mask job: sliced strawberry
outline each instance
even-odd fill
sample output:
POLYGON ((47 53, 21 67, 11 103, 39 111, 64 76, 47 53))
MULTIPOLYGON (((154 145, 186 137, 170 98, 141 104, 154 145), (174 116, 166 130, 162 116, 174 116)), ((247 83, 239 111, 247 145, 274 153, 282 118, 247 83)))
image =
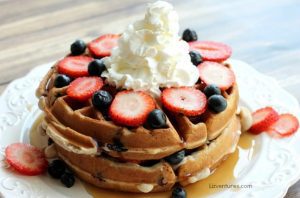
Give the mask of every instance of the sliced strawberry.
POLYGON ((267 131, 270 135, 277 137, 285 137, 289 136, 293 134, 297 131, 299 127, 299 123, 298 119, 294 116, 290 114, 281 114, 280 116, 279 114, 279 119, 268 128, 267 131))
POLYGON ((88 44, 88 48, 91 54, 96 57, 101 57, 110 56, 112 48, 116 47, 117 45, 118 40, 120 36, 121 35, 113 34, 105 34, 107 35, 103 35, 96 39, 92 41, 88 44))
POLYGON ((65 74, 71 77, 75 78, 84 76, 88 76, 88 65, 93 59, 93 58, 86 56, 68 56, 70 57, 65 57, 65 58, 58 62, 57 66, 58 68, 58 72, 62 74, 65 74))
POLYGON ((258 134, 265 131, 274 123, 279 119, 279 116, 277 112, 271 107, 267 107, 260 109, 252 113, 253 121, 253 123, 249 131, 254 134, 258 134))
POLYGON ((206 110, 207 104, 207 99, 205 95, 201 91, 191 87, 181 87, 177 88, 168 88, 164 90, 163 90, 161 98, 163 106, 170 111, 178 113, 181 113, 187 116, 196 116, 201 114, 206 110))
POLYGON ((235 80, 235 76, 232 70, 225 66, 219 63, 207 61, 206 61, 198 65, 199 75, 200 73, 200 79, 207 85, 214 84, 218 86, 221 90, 225 90, 229 88, 234 84, 235 80))
POLYGON ((69 85, 69 86, 67 90, 67 95, 72 98, 76 100, 83 101, 85 101, 92 97, 92 96, 94 93, 95 92, 102 88, 103 84, 103 80, 99 77, 81 77, 76 79, 69 85))
POLYGON ((17 171, 22 174, 31 176, 36 175, 42 174, 47 169, 48 163, 45 157, 43 152, 39 149, 35 147, 28 144, 19 143, 15 143, 8 146, 5 151, 6 159, 7 163, 17 171))
POLYGON ((206 61, 210 61, 221 62, 227 59, 231 56, 232 52, 231 48, 225 44, 216 42, 208 41, 196 41, 192 42, 189 42, 189 43, 191 50, 194 50, 199 52, 202 57, 203 60, 206 61))
POLYGON ((134 127, 141 126, 145 122, 147 118, 149 113, 155 108, 155 104, 154 100, 151 96, 144 92, 140 91, 120 91, 115 97, 109 109, 109 114, 112 120, 117 123, 122 125, 134 127))

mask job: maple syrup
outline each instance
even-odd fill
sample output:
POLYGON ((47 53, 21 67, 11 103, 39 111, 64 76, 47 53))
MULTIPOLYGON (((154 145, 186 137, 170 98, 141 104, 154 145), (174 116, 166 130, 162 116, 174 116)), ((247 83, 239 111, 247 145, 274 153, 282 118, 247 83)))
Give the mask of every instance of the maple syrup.
MULTIPOLYGON (((193 198, 206 197, 215 193, 225 190, 221 188, 211 188, 210 185, 229 185, 234 183, 236 179, 242 177, 245 172, 249 169, 250 163, 257 151, 257 143, 255 138, 256 137, 246 132, 241 135, 238 146, 235 152, 229 155, 229 157, 216 169, 214 173, 207 178, 196 183, 188 185, 185 189, 189 198, 193 198)), ((86 189, 93 197, 98 198, 104 197, 107 198, 170 198, 170 192, 141 194, 118 192, 106 190, 101 189, 94 186, 86 183, 85 185, 86 189)))

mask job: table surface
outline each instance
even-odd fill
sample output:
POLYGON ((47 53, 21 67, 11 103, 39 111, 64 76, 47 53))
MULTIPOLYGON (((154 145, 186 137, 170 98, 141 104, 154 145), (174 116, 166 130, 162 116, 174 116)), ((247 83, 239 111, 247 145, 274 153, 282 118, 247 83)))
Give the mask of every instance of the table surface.
MULTIPOLYGON (((29 70, 38 65, 59 59, 68 53, 70 44, 78 37, 88 41, 104 33, 119 33, 123 31, 126 25, 142 17, 145 9, 145 3, 150 0, 88 0, 84 1, 76 0, 0 0, 0 94, 12 80, 24 76, 29 70)), ((180 16, 181 29, 190 28, 197 30, 200 40, 210 40, 219 41, 229 44, 234 50, 233 57, 247 62, 261 72, 271 76, 278 80, 281 85, 300 100, 300 64, 300 27, 300 0, 263 0, 259 1, 251 0, 233 0, 229 1, 215 0, 192 0, 186 1, 174 0, 172 1, 180 16)), ((286 197, 300 197, 300 181, 290 188, 286 197)))

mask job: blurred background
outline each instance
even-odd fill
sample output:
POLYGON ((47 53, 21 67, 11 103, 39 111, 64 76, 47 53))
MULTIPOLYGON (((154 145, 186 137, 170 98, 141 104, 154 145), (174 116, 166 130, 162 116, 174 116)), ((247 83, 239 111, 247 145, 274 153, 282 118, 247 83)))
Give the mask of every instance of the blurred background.
MULTIPOLYGON (((8 83, 15 79, 23 76, 32 68, 38 65, 57 60, 67 54, 71 43, 78 38, 88 41, 104 33, 121 33, 127 25, 143 16, 147 2, 153 2, 148 0, 15 0, 0 0, 0 94, 8 83)), ((196 29, 200 40, 211 40, 223 42, 233 47, 233 58, 245 61, 261 72, 276 78, 281 85, 300 100, 300 42, 300 0, 190 0, 170 0, 180 15, 181 32, 186 28, 196 29)), ((289 197, 300 197, 297 193, 300 188, 300 184, 289 191, 289 197)))

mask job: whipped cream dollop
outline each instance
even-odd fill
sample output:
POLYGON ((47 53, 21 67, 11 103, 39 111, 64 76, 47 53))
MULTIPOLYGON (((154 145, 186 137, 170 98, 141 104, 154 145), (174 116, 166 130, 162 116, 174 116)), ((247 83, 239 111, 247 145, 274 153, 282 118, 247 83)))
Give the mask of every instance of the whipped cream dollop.
POLYGON ((167 87, 190 86, 194 85, 197 81, 199 77, 199 73, 197 69, 192 63, 189 54, 189 47, 188 43, 180 39, 179 34, 179 27, 178 16, 172 5, 163 1, 158 1, 152 4, 149 4, 144 18, 134 23, 129 25, 120 38, 118 42, 118 47, 114 48, 110 57, 104 58, 104 62, 108 70, 101 75, 106 78, 108 83, 119 88, 138 90, 145 90, 156 96, 160 96, 160 87, 167 87))

